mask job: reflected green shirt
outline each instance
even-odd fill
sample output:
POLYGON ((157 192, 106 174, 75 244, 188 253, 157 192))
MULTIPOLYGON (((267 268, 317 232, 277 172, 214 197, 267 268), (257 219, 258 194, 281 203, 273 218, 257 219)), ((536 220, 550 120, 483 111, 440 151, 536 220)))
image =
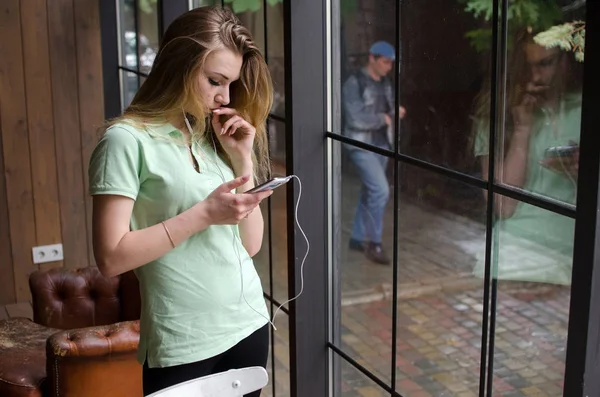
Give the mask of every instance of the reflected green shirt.
MULTIPOLYGON (((147 358, 149 367, 164 367, 204 360, 224 352, 266 324, 269 317, 263 295, 262 286, 251 258, 241 243, 238 226, 214 225, 196 234, 162 257, 135 270, 140 283, 142 309, 140 322, 141 330, 138 359, 141 364, 147 358)), ((193 143, 192 150, 200 168, 200 174, 195 171, 189 159, 187 148, 171 139, 183 138, 181 132, 171 125, 147 126, 144 131, 125 122, 110 126, 91 155, 89 174, 91 195, 103 194, 122 195, 135 200, 130 226, 132 231, 152 226, 177 215, 204 199, 219 185, 234 178, 233 172, 215 153, 212 147, 205 143, 193 143)))
MULTIPOLYGON (((499 246, 497 277, 525 281, 551 282, 569 285, 571 279, 572 257, 574 230, 574 220, 524 203, 519 203, 512 217, 497 221, 495 230, 499 233, 497 242, 499 246)), ((566 95, 560 106, 561 111, 557 114, 553 124, 541 111, 537 111, 533 134, 530 141, 526 181, 523 187, 524 190, 567 203, 576 204, 576 181, 543 167, 539 163, 544 157, 546 149, 555 146, 569 145, 570 140, 579 144, 581 121, 581 96, 573 94, 566 95)), ((489 131, 481 131, 475 138, 474 152, 476 156, 488 155, 489 131)), ((482 267, 478 266, 478 270, 482 272, 482 267)))

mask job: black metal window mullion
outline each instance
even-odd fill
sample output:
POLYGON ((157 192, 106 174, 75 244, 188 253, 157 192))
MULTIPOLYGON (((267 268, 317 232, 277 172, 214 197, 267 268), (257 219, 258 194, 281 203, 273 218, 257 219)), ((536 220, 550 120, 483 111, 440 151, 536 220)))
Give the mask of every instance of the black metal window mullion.
POLYGON ((569 204, 554 200, 550 198, 542 197, 530 192, 509 186, 495 183, 490 189, 488 182, 474 176, 462 173, 458 171, 431 163, 402 153, 394 153, 390 150, 383 149, 337 134, 326 132, 325 136, 334 140, 370 151, 400 162, 413 166, 422 170, 428 171, 471 186, 486 190, 492 189, 494 193, 501 194, 507 197, 571 218, 575 218, 575 207, 569 204))
POLYGON ((279 121, 283 123, 287 122, 286 121, 284 117, 277 115, 273 113, 270 113, 268 117, 271 119, 279 121))
POLYGON ((189 10, 189 0, 158 0, 157 5, 158 18, 159 28, 159 42, 161 42, 164 33, 173 20, 174 20, 180 15, 189 10))
POLYGON ((487 197, 485 263, 484 294, 482 328, 482 343, 480 369, 480 397, 484 397, 484 389, 488 397, 492 397, 493 389, 494 358, 498 284, 497 279, 491 277, 492 269, 492 260, 497 257, 497 247, 494 243, 495 203, 495 193, 496 139, 499 130, 503 125, 499 125, 499 120, 504 120, 504 117, 499 117, 505 106, 499 107, 499 103, 503 104, 504 94, 503 85, 506 68, 500 66, 501 61, 505 65, 506 49, 508 1, 503 0, 494 0, 493 7, 492 30, 492 80, 490 96, 490 128, 488 141, 488 192, 487 197), (486 369, 486 353, 487 355, 487 372, 486 369))
POLYGON ((168 22, 165 19, 164 1, 162 0, 157 0, 157 12, 158 34, 158 42, 161 43, 162 41, 163 36, 164 32, 168 26, 166 23, 168 22))
POLYGON ((269 60, 268 47, 268 36, 267 31, 268 27, 267 18, 267 2, 266 0, 262 0, 263 20, 263 32, 264 54, 264 58, 268 65, 269 60))
MULTIPOLYGON (((269 276, 269 282, 270 296, 265 297, 269 302, 270 312, 273 316, 275 308, 275 301, 273 298, 274 285, 273 278, 273 267, 272 265, 273 261, 272 238, 272 218, 271 220, 272 202, 270 197, 267 201, 268 222, 267 220, 268 246, 269 276)), ((271 327, 270 332, 271 337, 270 344, 271 368, 272 378, 271 382, 272 384, 272 393, 273 397, 276 397, 276 389, 275 374, 276 370, 274 349, 275 350, 275 332, 271 327)), ((289 315, 289 311, 285 308, 281 307, 282 311, 289 315)), ((274 317, 272 321, 275 321, 274 317)))
POLYGON ((136 69, 137 85, 140 86, 141 79, 140 78, 140 59, 139 52, 140 54, 139 47, 139 0, 133 0, 134 25, 135 37, 135 49, 136 69))
POLYGON ((120 56, 118 48, 119 34, 116 21, 118 17, 117 4, 115 1, 100 1, 100 19, 101 37, 104 102, 104 115, 106 119, 116 117, 121 111, 120 74, 118 67, 120 63, 120 56))
MULTIPOLYGON (((267 201, 267 211, 268 215, 267 226, 268 252, 269 280, 269 289, 270 295, 266 296, 266 298, 269 302, 270 312, 273 316, 275 310, 274 287, 273 264, 273 251, 272 246, 273 242, 272 235, 272 197, 269 197, 267 201)), ((272 396, 276 397, 276 389, 275 374, 276 370, 275 361, 275 339, 274 330, 271 328, 270 332, 271 336, 270 345, 271 365, 272 381, 271 379, 272 387, 272 396)), ((289 311, 284 307, 277 303, 277 306, 289 316, 289 311)), ((269 120, 267 120, 267 131, 269 131, 269 120)), ((268 150, 270 156, 270 146, 268 150)))
POLYGON ((577 210, 573 256, 573 275, 572 279, 564 385, 564 396, 600 396, 600 354, 599 350, 600 340, 600 218, 598 214, 600 207, 600 139, 598 135, 598 110, 600 106, 600 81, 597 76, 600 64, 600 1, 588 1, 586 5, 586 25, 585 58, 582 94, 581 131, 580 144, 580 159, 578 181, 577 210))
MULTIPOLYGON (((399 173, 400 162, 395 160, 393 170, 393 181, 394 179, 393 194, 394 199, 393 206, 393 243, 392 261, 393 271, 392 294, 392 335, 391 358, 391 383, 392 395, 396 390, 396 383, 397 371, 396 367, 397 359, 397 334, 398 280, 398 251, 399 219, 399 199, 400 171, 399 173)), ((394 145, 393 149, 395 154, 400 152, 399 143, 400 114, 399 110, 400 100, 400 76, 399 72, 400 68, 401 51, 400 38, 400 12, 401 2, 396 2, 395 19, 395 50, 396 54, 395 61, 395 79, 391 80, 395 82, 394 97, 394 129, 394 145)))
POLYGON ((280 302, 276 299, 275 299, 270 295, 263 291, 263 297, 268 300, 268 301, 274 303, 272 304, 278 307, 280 307, 281 306, 280 311, 288 315, 290 314, 289 309, 284 306, 281 305, 281 302, 280 302))
POLYGON ((137 70, 133 69, 123 66, 118 66, 118 69, 124 71, 132 73, 142 77, 148 77, 148 74, 140 71, 138 72, 137 70))
POLYGON ((355 368, 360 372, 370 379, 380 387, 393 396, 399 396, 399 394, 389 385, 384 382, 370 371, 347 354, 339 347, 329 342, 328 342, 326 346, 355 368))
MULTIPOLYGON (((270 295, 266 298, 269 302, 271 315, 273 315, 275 310, 275 305, 282 308, 280 309, 289 316, 289 310, 276 301, 274 295, 273 257, 272 242, 272 197, 269 197, 267 201, 267 206, 268 220, 267 224, 268 242, 268 256, 269 278, 269 285, 270 295)), ((272 395, 276 397, 276 367, 275 344, 275 331, 271 329, 270 351, 271 361, 271 381, 272 395)), ((267 21, 266 0, 262 0, 263 16, 263 42, 265 43, 264 54, 265 61, 268 63, 267 27, 267 21)), ((270 142, 270 135, 269 133, 271 120, 268 118, 266 123, 267 141, 270 142)), ((269 144, 268 147, 269 156, 271 156, 271 149, 269 144)), ((276 321, 274 317, 272 321, 276 321)))

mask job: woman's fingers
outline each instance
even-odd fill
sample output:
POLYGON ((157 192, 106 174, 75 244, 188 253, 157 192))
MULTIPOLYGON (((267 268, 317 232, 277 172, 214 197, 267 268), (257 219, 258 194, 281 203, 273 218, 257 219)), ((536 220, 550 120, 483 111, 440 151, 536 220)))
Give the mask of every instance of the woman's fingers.
POLYGON ((227 133, 230 136, 234 135, 238 129, 244 127, 245 124, 248 124, 243 120, 241 119, 232 124, 227 133))
POLYGON ((231 135, 229 131, 232 126, 242 120, 241 117, 236 115, 227 120, 223 125, 221 130, 220 133, 222 135, 226 134, 231 135))
POLYGON ((241 211, 247 211, 254 208, 259 205, 261 201, 270 196, 274 192, 271 190, 267 191, 249 194, 244 193, 240 194, 231 194, 232 196, 229 205, 233 207, 237 208, 241 211))
POLYGON ((220 115, 229 115, 233 116, 234 115, 238 115, 237 109, 231 108, 222 107, 222 108, 215 109, 213 110, 213 114, 220 115))

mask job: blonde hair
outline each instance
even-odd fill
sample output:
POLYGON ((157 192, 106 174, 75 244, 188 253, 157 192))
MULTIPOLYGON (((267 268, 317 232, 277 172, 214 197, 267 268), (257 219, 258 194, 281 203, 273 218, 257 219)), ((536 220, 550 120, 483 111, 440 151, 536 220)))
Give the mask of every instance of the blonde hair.
MULTIPOLYGON (((525 45, 532 44, 537 45, 534 40, 535 32, 529 27, 524 27, 515 30, 512 44, 508 49, 506 67, 506 90, 504 93, 504 100, 506 108, 505 114, 497 114, 497 119, 504 118, 504 124, 508 126, 512 125, 512 113, 510 110, 517 106, 522 102, 523 96, 526 92, 526 86, 529 80, 529 73, 525 55, 525 45)), ((472 115, 472 126, 469 141, 469 150, 472 152, 478 134, 483 134, 487 136, 492 122, 497 122, 494 120, 490 120, 491 94, 491 86, 492 82, 491 69, 491 63, 487 64, 485 77, 486 76, 481 89, 475 98, 472 115)), ((501 132, 503 134, 502 144, 507 147, 509 145, 512 132, 512 128, 506 128, 506 130, 501 132)), ((561 60, 565 53, 560 52, 561 60)), ((559 73, 558 78, 564 78, 559 73)))
POLYGON ((270 73, 263 56, 248 31, 230 9, 214 6, 195 8, 183 14, 172 22, 165 33, 151 71, 146 80, 136 94, 132 102, 122 115, 110 121, 104 126, 103 130, 118 122, 132 122, 138 125, 157 125, 177 120, 183 121, 182 108, 186 111, 192 125, 192 140, 208 139, 214 146, 219 156, 231 167, 231 161, 216 138, 210 122, 210 110, 202 100, 198 85, 198 75, 202 72, 207 57, 214 51, 228 49, 242 56, 243 62, 239 79, 230 85, 230 107, 236 109, 242 117, 256 128, 256 134, 252 156, 256 181, 265 181, 270 175, 266 121, 273 102, 273 88, 270 73))

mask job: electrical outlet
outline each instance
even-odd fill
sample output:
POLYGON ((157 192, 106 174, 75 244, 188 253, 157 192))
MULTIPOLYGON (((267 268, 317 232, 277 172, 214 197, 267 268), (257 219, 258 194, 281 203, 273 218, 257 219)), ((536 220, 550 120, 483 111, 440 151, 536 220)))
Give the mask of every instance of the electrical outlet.
POLYGON ((54 245, 38 246, 32 248, 33 257, 33 261, 35 264, 51 262, 63 260, 63 248, 62 244, 52 244, 54 245))

